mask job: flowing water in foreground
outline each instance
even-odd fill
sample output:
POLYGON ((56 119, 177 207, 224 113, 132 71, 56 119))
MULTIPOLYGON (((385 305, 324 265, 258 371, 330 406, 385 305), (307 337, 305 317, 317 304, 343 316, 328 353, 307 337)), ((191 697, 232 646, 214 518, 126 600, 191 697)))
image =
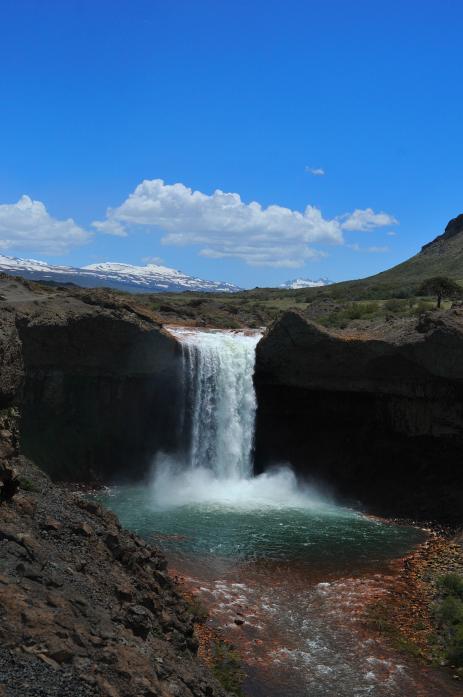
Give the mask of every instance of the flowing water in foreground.
POLYGON ((118 514, 122 523, 164 549, 172 571, 183 576, 189 589, 197 594, 210 611, 210 621, 239 648, 247 675, 243 691, 253 697, 349 697, 365 695, 376 697, 448 695, 408 658, 388 650, 379 639, 370 635, 360 620, 367 601, 381 600, 392 560, 401 556, 425 537, 418 529, 385 524, 337 505, 312 489, 301 487, 288 467, 252 478, 251 462, 255 401, 252 379, 256 335, 176 330, 184 348, 185 412, 180 416, 188 437, 181 454, 174 458, 158 455, 150 484, 113 488, 103 500, 118 514))

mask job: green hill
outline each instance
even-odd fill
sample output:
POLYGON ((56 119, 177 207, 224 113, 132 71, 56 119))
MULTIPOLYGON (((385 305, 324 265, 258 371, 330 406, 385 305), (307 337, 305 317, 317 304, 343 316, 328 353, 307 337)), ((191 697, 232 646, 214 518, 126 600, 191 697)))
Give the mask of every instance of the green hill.
POLYGON ((435 276, 446 276, 463 284, 463 213, 448 222, 443 234, 439 235, 431 242, 424 245, 419 253, 402 263, 378 274, 362 279, 338 283, 328 287, 332 297, 357 299, 368 298, 405 297, 414 294, 423 280, 435 276))
POLYGON ((447 276, 457 281, 463 282, 463 213, 449 222, 445 229, 444 233, 436 238, 431 242, 423 246, 420 252, 408 260, 384 272, 364 280, 382 283, 417 283, 431 276, 447 276))

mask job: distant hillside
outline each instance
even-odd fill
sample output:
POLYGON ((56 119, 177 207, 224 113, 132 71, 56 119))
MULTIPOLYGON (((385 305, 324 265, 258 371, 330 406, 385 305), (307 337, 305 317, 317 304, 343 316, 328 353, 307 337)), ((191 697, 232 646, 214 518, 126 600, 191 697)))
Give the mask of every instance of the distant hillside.
POLYGON ((443 234, 439 235, 431 242, 424 245, 419 253, 402 263, 386 271, 363 280, 366 282, 404 284, 417 283, 431 276, 442 275, 452 278, 457 281, 463 281, 463 213, 448 222, 443 234))
POLYGON ((331 297, 341 300, 358 300, 367 298, 376 299, 392 297, 407 297, 415 294, 418 287, 422 281, 433 276, 447 276, 463 284, 463 213, 448 222, 443 234, 423 246, 420 252, 406 261, 385 271, 366 278, 333 284, 323 289, 306 289, 314 295, 318 291, 328 292, 331 297))

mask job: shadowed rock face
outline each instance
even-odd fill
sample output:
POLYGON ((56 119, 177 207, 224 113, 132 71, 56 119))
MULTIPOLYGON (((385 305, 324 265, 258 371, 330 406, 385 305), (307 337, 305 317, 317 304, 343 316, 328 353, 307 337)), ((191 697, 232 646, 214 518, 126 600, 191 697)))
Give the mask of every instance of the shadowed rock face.
POLYGON ((0 313, 0 410, 9 406, 14 398, 22 382, 23 376, 23 366, 21 346, 17 333, 15 323, 15 316, 12 311, 0 313))
POLYGON ((3 333, 9 333, 9 351, 18 353, 3 360, 10 367, 1 380, 0 397, 10 398, 15 391, 21 406, 22 451, 56 478, 79 480, 109 479, 120 476, 133 478, 146 472, 155 452, 174 448, 179 437, 177 432, 180 382, 178 372, 180 356, 175 338, 163 331, 159 324, 122 306, 103 306, 63 292, 31 290, 17 282, 17 290, 5 291, 0 316, 11 318, 3 333))
POLYGON ((459 310, 425 316, 418 322, 404 322, 367 335, 333 334, 290 311, 277 321, 258 345, 255 381, 258 400, 256 440, 256 467, 260 471, 271 463, 290 462, 300 475, 328 483, 343 497, 362 501, 368 507, 382 513, 461 523, 463 499, 463 316, 459 310))

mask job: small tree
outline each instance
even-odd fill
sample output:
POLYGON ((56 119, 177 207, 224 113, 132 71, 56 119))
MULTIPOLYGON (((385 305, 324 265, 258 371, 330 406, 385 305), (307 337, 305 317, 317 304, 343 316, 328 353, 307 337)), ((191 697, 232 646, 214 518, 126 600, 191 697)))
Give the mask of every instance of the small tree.
POLYGON ((460 285, 448 277, 441 276, 437 276, 428 279, 423 282, 418 290, 418 295, 435 295, 437 298, 437 308, 441 308, 441 302, 443 298, 452 298, 459 297, 462 293, 462 289, 460 285))

